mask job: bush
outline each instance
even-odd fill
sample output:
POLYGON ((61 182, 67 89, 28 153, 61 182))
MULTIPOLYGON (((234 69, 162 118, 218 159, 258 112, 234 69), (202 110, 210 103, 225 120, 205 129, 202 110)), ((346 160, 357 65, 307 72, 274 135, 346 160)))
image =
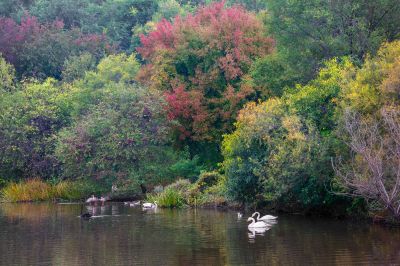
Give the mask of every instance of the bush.
POLYGON ((185 204, 185 200, 182 194, 182 192, 176 189, 169 187, 167 187, 164 191, 158 194, 154 195, 150 195, 147 199, 153 202, 157 201, 158 206, 168 208, 179 208, 184 206, 185 204))
POLYGON ((217 183, 221 178, 222 177, 217 171, 213 171, 211 172, 203 172, 199 177, 195 185, 197 186, 200 191, 200 192, 204 192, 204 190, 213 186, 217 184, 217 183))
POLYGON ((180 154, 181 158, 174 164, 170 167, 171 172, 173 176, 183 178, 189 178, 192 182, 196 180, 202 170, 204 170, 204 166, 200 163, 199 159, 200 159, 198 155, 194 156, 191 160, 190 158, 188 150, 186 150, 180 154))
POLYGON ((171 184, 166 187, 166 189, 173 189, 178 191, 182 193, 183 193, 187 192, 192 185, 189 180, 185 179, 178 179, 178 180, 171 184))

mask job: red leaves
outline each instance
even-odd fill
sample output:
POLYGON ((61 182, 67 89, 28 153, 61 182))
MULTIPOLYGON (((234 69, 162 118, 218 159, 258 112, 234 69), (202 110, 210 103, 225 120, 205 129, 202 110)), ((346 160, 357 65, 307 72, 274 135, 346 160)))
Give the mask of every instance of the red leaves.
POLYGON ((84 50, 96 55, 102 55, 109 47, 105 36, 92 34, 87 35, 82 33, 79 29, 65 30, 63 21, 57 20, 50 23, 41 24, 36 17, 25 14, 21 19, 20 24, 10 18, 0 17, 0 53, 4 56, 6 60, 14 65, 20 75, 44 72, 41 75, 57 76, 65 59, 72 53, 78 53, 84 50), (45 57, 51 58, 55 53, 57 58, 50 59, 43 61, 45 57), (56 49, 51 51, 48 49, 56 49))
POLYGON ((247 97, 255 91, 241 85, 241 79, 247 72, 252 62, 257 58, 271 53, 274 43, 272 39, 264 35, 265 30, 261 22, 251 13, 238 6, 225 8, 223 0, 198 9, 195 14, 184 17, 176 17, 172 23, 166 20, 159 22, 155 30, 146 36, 142 35, 141 40, 142 46, 137 50, 147 62, 139 74, 140 80, 154 88, 167 91, 165 95, 169 106, 169 118, 178 120, 184 129, 180 128, 181 138, 189 137, 196 140, 214 140, 231 128, 237 112, 241 107, 247 97), (179 85, 175 86, 178 80, 179 85))
POLYGON ((161 49, 172 48, 174 44, 175 38, 173 31, 173 27, 171 23, 163 18, 156 26, 156 30, 152 32, 147 36, 141 34, 140 37, 142 47, 138 48, 138 52, 142 55, 143 58, 148 59, 157 49, 161 49))

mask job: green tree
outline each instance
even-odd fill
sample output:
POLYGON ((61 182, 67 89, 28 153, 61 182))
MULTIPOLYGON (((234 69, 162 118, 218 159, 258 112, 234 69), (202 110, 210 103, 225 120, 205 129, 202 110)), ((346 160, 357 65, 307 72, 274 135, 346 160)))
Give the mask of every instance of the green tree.
POLYGON ((87 71, 95 70, 96 66, 96 59, 89 53, 84 53, 78 56, 72 56, 67 59, 64 63, 63 69, 62 72, 62 80, 65 82, 70 82, 70 83, 76 80, 82 79, 85 75, 87 71))
POLYGON ((55 139, 55 134, 64 126, 69 123, 69 112, 72 106, 68 104, 69 87, 60 88, 54 79, 49 79, 42 83, 35 82, 24 84, 20 90, 3 93, 0 98, 0 175, 9 178, 30 178, 34 177, 49 178, 58 175, 59 171, 57 160, 53 155, 55 139))
MULTIPOLYGON (((397 16, 400 6, 397 0, 381 0, 377 1, 367 0, 359 1, 343 0, 339 1, 303 0, 297 1, 277 0, 267 0, 268 12, 266 20, 269 31, 277 41, 278 56, 282 70, 270 78, 270 83, 266 87, 275 86, 280 90, 288 83, 305 83, 311 80, 318 71, 324 61, 332 57, 348 55, 359 64, 366 54, 376 52, 382 41, 393 40, 399 37, 400 21, 397 16)), ((266 68, 272 68, 275 63, 266 59, 260 66, 266 68)))
POLYGON ((333 207, 337 203, 342 202, 344 207, 347 203, 340 198, 330 193, 333 188, 334 173, 329 160, 343 150, 334 133, 337 127, 337 118, 335 114, 341 92, 341 85, 344 78, 354 67, 348 59, 340 59, 335 59, 327 62, 316 78, 304 86, 299 85, 293 88, 288 88, 283 94, 281 98, 271 98, 263 102, 249 104, 240 111, 235 127, 235 131, 231 134, 225 135, 223 143, 223 153, 224 157, 223 168, 228 179, 228 195, 237 200, 251 203, 258 199, 263 199, 287 208, 309 210, 327 211, 334 209, 342 211, 339 206, 333 207))
POLYGON ((92 106, 69 127, 63 130, 59 135, 56 152, 57 157, 62 163, 64 178, 90 178, 107 183, 132 181, 138 184, 145 184, 166 181, 169 166, 173 164, 171 147, 167 145, 169 140, 168 127, 163 108, 164 103, 160 94, 135 86, 127 86, 122 83, 108 84, 108 93, 103 95, 101 102, 92 106))
POLYGON ((0 96, 2 93, 14 91, 15 86, 15 71, 14 67, 6 62, 4 58, 3 58, 0 53, 0 96))

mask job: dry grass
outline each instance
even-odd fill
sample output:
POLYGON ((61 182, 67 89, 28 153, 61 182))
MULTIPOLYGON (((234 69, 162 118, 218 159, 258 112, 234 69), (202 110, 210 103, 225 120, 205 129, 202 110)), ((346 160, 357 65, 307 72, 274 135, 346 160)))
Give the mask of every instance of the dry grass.
POLYGON ((48 184, 38 179, 31 179, 26 181, 18 183, 11 183, 6 186, 2 191, 2 195, 4 200, 12 202, 33 201, 47 200, 51 199, 52 195, 52 187, 48 184))
POLYGON ((83 192, 80 188, 78 184, 68 181, 62 181, 55 185, 49 184, 39 179, 31 179, 17 183, 12 182, 8 184, 2 191, 2 200, 9 202, 22 202, 41 201, 61 199, 67 199, 71 200, 75 199, 79 199, 85 196, 83 192))

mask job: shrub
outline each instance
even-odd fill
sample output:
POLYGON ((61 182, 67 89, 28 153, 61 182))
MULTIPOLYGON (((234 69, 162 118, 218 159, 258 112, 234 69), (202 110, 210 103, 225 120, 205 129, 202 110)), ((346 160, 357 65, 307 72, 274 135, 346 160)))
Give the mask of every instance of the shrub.
POLYGON ((197 186, 200 191, 200 192, 204 192, 204 190, 213 186, 217 184, 217 183, 221 178, 222 177, 217 171, 213 171, 211 172, 203 172, 199 177, 195 185, 197 186))
POLYGON ((185 204, 185 200, 182 194, 183 193, 178 190, 170 187, 167 187, 164 191, 158 194, 149 196, 148 199, 153 202, 157 201, 158 206, 168 208, 179 208, 184 206, 185 204))
POLYGON ((171 184, 166 187, 166 189, 168 188, 176 190, 182 193, 185 193, 192 185, 189 180, 185 179, 178 179, 178 180, 171 184))
POLYGON ((199 174, 206 168, 200 163, 200 157, 196 155, 192 158, 190 158, 190 154, 188 149, 185 149, 184 151, 179 154, 179 160, 170 167, 171 174, 176 177, 182 178, 186 178, 191 179, 189 180, 193 182, 198 178, 199 174))

